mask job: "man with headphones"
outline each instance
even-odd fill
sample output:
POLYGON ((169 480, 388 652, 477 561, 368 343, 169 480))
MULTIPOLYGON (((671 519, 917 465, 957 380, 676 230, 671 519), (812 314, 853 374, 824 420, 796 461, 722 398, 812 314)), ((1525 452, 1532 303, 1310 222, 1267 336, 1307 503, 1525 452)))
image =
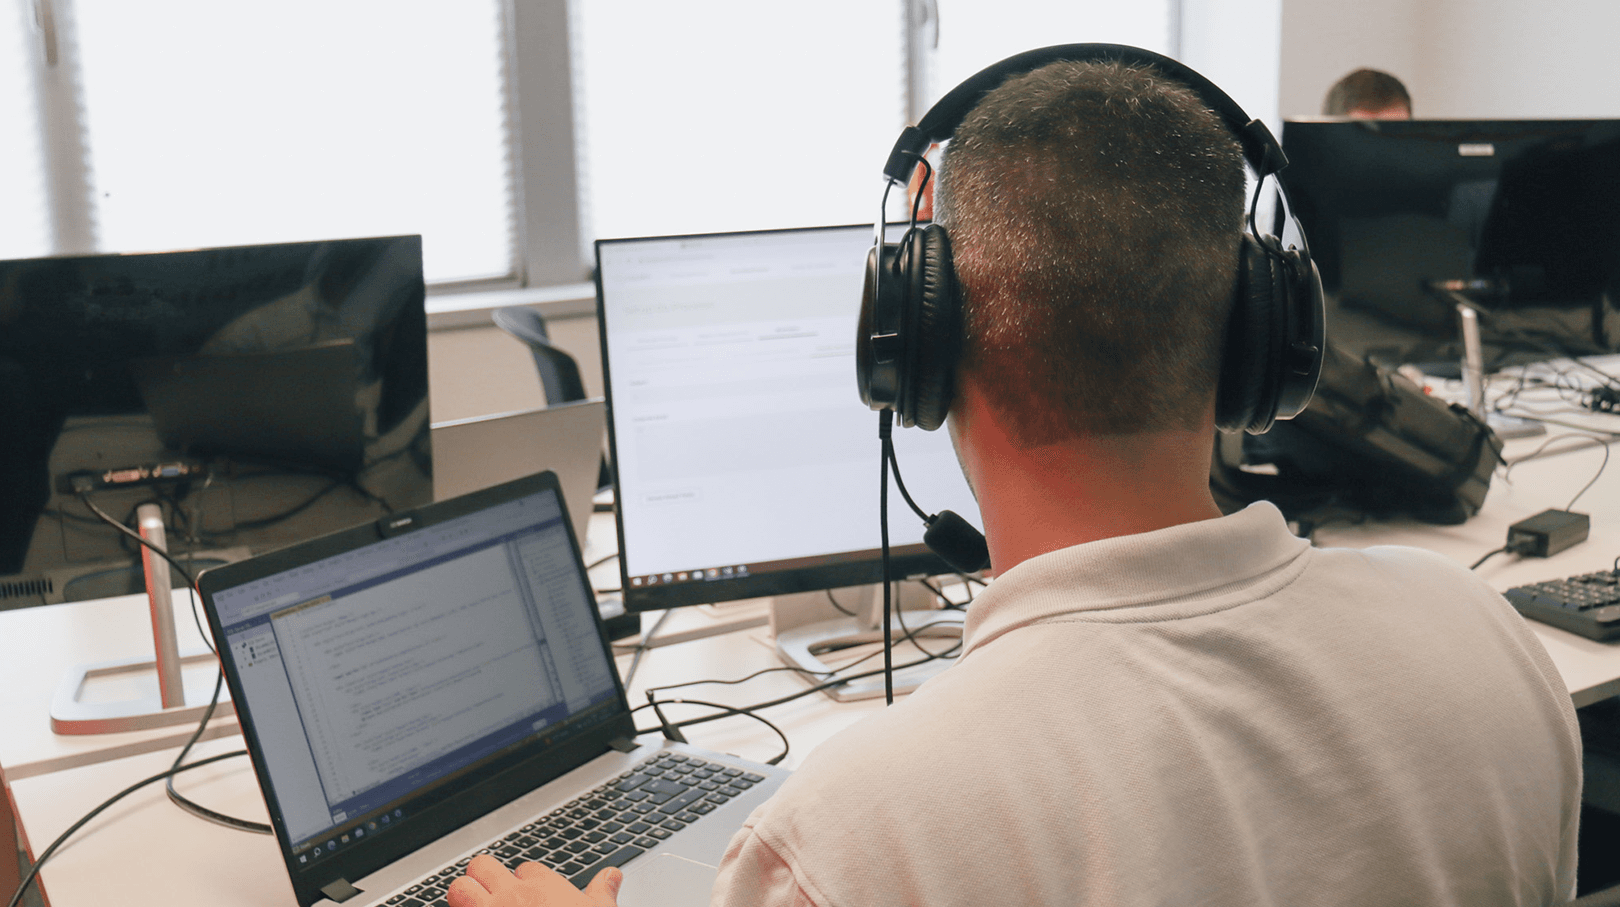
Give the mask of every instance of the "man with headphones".
MULTIPOLYGON (((963 83, 902 138, 885 174, 901 187, 927 144, 947 140, 933 224, 873 253, 859 343, 862 397, 908 426, 948 427, 983 514, 995 582, 970 605, 960 662, 900 702, 823 743, 733 840, 714 890, 717 905, 962 904, 1553 904, 1573 894, 1581 758, 1573 708, 1560 676, 1521 618, 1474 574, 1434 554, 1409 549, 1319 550, 1290 534, 1279 511, 1265 502, 1222 516, 1207 487, 1215 429, 1261 431, 1307 405, 1322 351, 1320 291, 1307 255, 1244 231, 1245 158, 1263 177, 1282 166, 1280 148, 1219 90, 1177 63, 1134 49, 1082 44, 1022 54, 963 83)), ((611 891, 594 885, 578 903, 610 903, 611 891)), ((457 907, 498 903, 480 890, 457 907)))

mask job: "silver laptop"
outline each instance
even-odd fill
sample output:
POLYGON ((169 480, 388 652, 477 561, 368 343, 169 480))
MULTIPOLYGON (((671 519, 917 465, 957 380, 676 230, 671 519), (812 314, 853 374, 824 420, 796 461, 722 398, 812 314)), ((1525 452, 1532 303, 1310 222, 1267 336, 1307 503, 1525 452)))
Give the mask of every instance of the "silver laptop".
POLYGON ((548 407, 433 424, 431 431, 434 467, 434 499, 441 501, 549 469, 558 475, 576 536, 583 543, 592 510, 592 498, 597 487, 605 436, 605 402, 599 398, 548 407))
POLYGON ((299 904, 414 905, 442 903, 444 889, 473 855, 487 851, 511 866, 528 859, 549 864, 581 886, 607 865, 621 865, 626 875, 619 902, 623 906, 707 903, 717 865, 731 837, 786 776, 783 770, 666 741, 636 746, 634 721, 596 609, 555 476, 549 471, 205 572, 198 583, 274 830, 299 904))

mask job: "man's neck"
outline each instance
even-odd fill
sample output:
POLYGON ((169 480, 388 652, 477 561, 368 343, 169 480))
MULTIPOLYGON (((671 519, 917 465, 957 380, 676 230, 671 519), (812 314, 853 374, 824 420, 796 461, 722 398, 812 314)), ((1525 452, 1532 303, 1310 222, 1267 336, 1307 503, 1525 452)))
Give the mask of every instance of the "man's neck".
POLYGON ((999 574, 1032 557, 1085 542, 1150 531, 1221 516, 1207 486, 1214 429, 1073 438, 1038 447, 1018 447, 992 414, 970 404, 967 414, 954 409, 952 430, 958 453, 978 499, 994 570, 999 574))

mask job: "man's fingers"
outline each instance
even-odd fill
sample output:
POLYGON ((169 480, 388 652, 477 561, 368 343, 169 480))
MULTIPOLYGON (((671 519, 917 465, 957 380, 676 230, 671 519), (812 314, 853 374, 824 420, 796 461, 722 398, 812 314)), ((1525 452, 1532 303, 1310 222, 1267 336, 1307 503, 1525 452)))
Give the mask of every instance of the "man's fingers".
POLYGON ((610 867, 597 874, 584 892, 579 890, 563 876, 541 864, 530 862, 519 864, 515 874, 490 855, 478 855, 469 864, 464 877, 455 880, 446 892, 450 907, 518 907, 522 905, 546 905, 550 907, 569 905, 588 905, 592 907, 614 907, 623 874, 616 868, 610 867))
POLYGON ((616 867, 609 867, 599 872, 584 889, 584 893, 595 903, 604 907, 616 907, 616 899, 623 880, 623 872, 616 867))
POLYGON ((497 893, 505 886, 514 882, 514 874, 493 857, 487 854, 479 854, 471 860, 466 870, 466 876, 481 884, 488 892, 497 893))
POLYGON ((484 907, 492 902, 492 895, 483 885, 470 877, 462 876, 454 880, 448 888, 446 897, 450 907, 484 907))
POLYGON ((552 878, 563 884, 569 884, 566 879, 552 869, 539 863, 531 862, 526 862, 519 865, 515 872, 517 878, 527 881, 537 881, 552 878))

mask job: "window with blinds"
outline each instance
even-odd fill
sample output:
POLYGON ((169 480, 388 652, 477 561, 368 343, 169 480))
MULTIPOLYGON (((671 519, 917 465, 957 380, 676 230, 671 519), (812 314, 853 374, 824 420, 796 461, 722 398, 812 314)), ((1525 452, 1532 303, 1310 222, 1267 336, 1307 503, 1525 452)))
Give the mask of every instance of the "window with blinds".
POLYGON ((51 251, 51 227, 44 182, 43 147, 37 110, 31 43, 36 32, 31 5, 13 3, 0 5, 0 123, 5 123, 8 134, 0 144, 0 258, 38 257, 51 251))
POLYGON ((131 251, 412 233, 422 233, 426 274, 435 281, 517 276, 513 222, 516 193, 507 148, 503 4, 497 0, 280 0, 273 4, 221 3, 216 0, 49 0, 55 30, 22 37, 58 45, 57 67, 72 67, 77 90, 47 101, 77 108, 53 113, 77 119, 77 138, 53 136, 53 166, 82 166, 89 191, 79 200, 70 191, 50 200, 57 207, 88 203, 89 245, 100 251, 131 251))
POLYGON ((133 251, 420 232, 430 283, 479 285, 582 278, 593 238, 865 222, 877 216, 881 164, 902 124, 967 75, 1011 53, 1050 43, 1112 40, 1174 53, 1177 0, 1108 3, 1091 0, 818 0, 814 5, 715 0, 284 0, 273 3, 160 0, 0 0, 0 111, 14 138, 0 146, 0 259, 86 251, 133 251))

